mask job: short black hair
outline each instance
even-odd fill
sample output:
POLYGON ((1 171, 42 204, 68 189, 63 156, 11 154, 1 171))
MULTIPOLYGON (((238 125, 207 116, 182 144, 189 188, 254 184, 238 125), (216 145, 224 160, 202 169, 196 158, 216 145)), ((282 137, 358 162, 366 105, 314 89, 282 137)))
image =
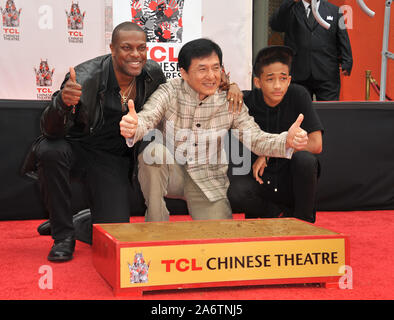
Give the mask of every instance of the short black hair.
POLYGON ((192 58, 204 58, 209 56, 213 53, 216 53, 219 59, 220 65, 222 65, 222 51, 220 47, 216 43, 209 39, 205 38, 198 38, 200 39, 193 40, 183 45, 178 55, 178 64, 179 68, 183 68, 187 73, 191 63, 192 58))
POLYGON ((118 41, 119 35, 119 31, 137 31, 142 32, 146 35, 145 31, 137 24, 129 21, 127 21, 117 25, 112 32, 111 43, 114 44, 118 41))
POLYGON ((277 62, 283 63, 289 67, 289 71, 290 73, 292 61, 294 54, 293 50, 289 47, 285 46, 269 46, 260 50, 256 56, 253 68, 254 75, 259 78, 262 72, 263 67, 277 62))

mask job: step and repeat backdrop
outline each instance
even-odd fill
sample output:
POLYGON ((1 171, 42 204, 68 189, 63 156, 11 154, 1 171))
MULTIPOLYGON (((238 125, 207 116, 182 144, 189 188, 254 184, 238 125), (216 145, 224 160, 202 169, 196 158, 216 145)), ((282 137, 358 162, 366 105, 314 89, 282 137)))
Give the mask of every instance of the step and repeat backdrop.
POLYGON ((177 61, 177 53, 183 44, 195 38, 207 37, 217 42, 223 50, 225 70, 231 74, 231 81, 237 82, 243 90, 251 87, 252 63, 252 17, 253 5, 251 0, 132 0, 0 0, 1 29, 0 34, 0 99, 25 100, 49 100, 53 92, 57 90, 69 68, 91 58, 108 53, 111 34, 114 27, 124 21, 132 21, 138 23, 148 34, 148 57, 160 63, 168 79, 180 76, 177 61))

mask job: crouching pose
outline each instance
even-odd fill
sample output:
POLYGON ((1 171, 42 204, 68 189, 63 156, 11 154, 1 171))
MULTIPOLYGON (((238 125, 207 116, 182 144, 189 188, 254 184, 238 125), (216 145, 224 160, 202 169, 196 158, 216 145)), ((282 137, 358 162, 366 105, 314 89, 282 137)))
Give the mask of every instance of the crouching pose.
POLYGON ((250 148, 255 154, 276 157, 291 158, 293 150, 304 148, 309 140, 306 132, 300 128, 303 116, 299 116, 289 129, 279 134, 272 134, 262 131, 249 114, 244 104, 239 113, 229 113, 227 96, 218 90, 221 76, 222 52, 217 44, 207 39, 199 39, 186 43, 177 55, 182 78, 172 80, 160 86, 144 105, 142 111, 136 113, 133 101, 129 100, 129 113, 123 117, 120 126, 121 132, 130 147, 140 140, 153 128, 159 128, 161 139, 157 139, 138 156, 139 170, 138 176, 147 207, 146 221, 164 221, 170 218, 163 197, 183 198, 187 202, 189 213, 193 219, 232 219, 232 210, 226 194, 229 184, 227 176, 228 163, 221 161, 221 151, 223 151, 223 137, 231 129, 239 129, 241 141, 250 138, 250 148))

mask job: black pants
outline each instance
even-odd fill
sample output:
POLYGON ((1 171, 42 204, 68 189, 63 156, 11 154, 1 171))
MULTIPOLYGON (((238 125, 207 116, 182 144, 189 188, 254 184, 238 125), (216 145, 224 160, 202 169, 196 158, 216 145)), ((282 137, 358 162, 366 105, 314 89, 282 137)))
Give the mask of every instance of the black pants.
POLYGON ((310 222, 315 222, 316 210, 316 199, 317 185, 319 173, 319 163, 316 156, 308 152, 302 151, 293 154, 292 159, 287 161, 286 165, 282 166, 278 173, 274 174, 266 170, 262 177, 264 183, 260 185, 253 176, 252 172, 248 175, 236 176, 229 173, 230 184, 228 195, 229 200, 234 210, 245 213, 246 218, 269 218, 276 217, 280 213, 310 222))
POLYGON ((315 94, 317 101, 338 101, 340 93, 340 78, 331 80, 316 80, 311 77, 309 79, 302 81, 293 81, 293 82, 303 86, 308 90, 312 98, 315 94))
POLYGON ((46 207, 49 213, 52 237, 58 241, 74 234, 71 207, 71 181, 75 178, 81 181, 86 187, 92 218, 92 223, 114 223, 129 222, 130 216, 130 191, 129 170, 130 162, 129 158, 116 156, 104 152, 87 150, 76 142, 71 143, 62 139, 55 140, 43 139, 36 149, 36 155, 38 162, 38 175, 40 190, 46 207))

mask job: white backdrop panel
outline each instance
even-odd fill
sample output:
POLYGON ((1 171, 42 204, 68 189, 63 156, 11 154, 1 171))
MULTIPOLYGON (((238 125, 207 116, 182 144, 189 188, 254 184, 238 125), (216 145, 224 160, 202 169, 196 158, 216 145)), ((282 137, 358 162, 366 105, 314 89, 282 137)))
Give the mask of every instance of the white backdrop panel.
MULTIPOLYGON (((0 99, 49 99, 52 93, 58 89, 69 67, 89 59, 109 52, 105 27, 108 22, 108 9, 105 17, 105 6, 112 3, 109 0, 38 0, 0 0, 1 15, 6 14, 7 1, 14 4, 14 12, 18 16, 13 20, 20 23, 8 27, 1 19, 0 40, 0 99), (66 11, 70 15, 72 4, 78 4, 83 23, 82 29, 71 29, 68 23, 66 11), (39 71, 41 61, 47 62, 48 71, 45 79, 38 83, 36 71, 39 71)), ((253 0, 186 0, 183 15, 184 29, 182 43, 201 36, 210 38, 219 44, 223 51, 226 70, 231 73, 231 80, 237 82, 242 89, 249 89, 251 82, 252 56, 252 22, 253 0)), ((178 73, 173 71, 179 45, 158 42, 155 46, 166 47, 166 51, 156 50, 153 55, 157 60, 170 59, 171 61, 166 64, 161 61, 167 75, 174 76, 178 73), (170 45, 177 50, 169 52, 170 45)), ((119 12, 119 17, 114 16, 113 25, 131 16, 130 9, 117 10, 120 4, 130 8, 131 0, 112 0, 113 11, 119 12)), ((41 65, 45 70, 45 63, 41 65)))
POLYGON ((247 90, 251 88, 252 66, 252 46, 253 0, 244 0, 240 1, 232 0, 203 0, 203 12, 202 35, 210 38, 219 44, 223 51, 223 63, 228 73, 230 71, 231 81, 236 82, 242 90, 247 90))
MULTIPOLYGON (((75 1, 79 6, 81 14, 85 13, 82 29, 72 30, 68 28, 68 22, 66 12, 71 13, 72 0, 14 0, 13 2, 17 10, 21 10, 18 27, 8 27, 1 24, 0 37, 0 99, 47 99, 60 85, 69 67, 91 58, 105 53, 104 25, 104 0, 81 0, 75 1), (34 68, 39 69, 41 59, 47 61, 50 71, 55 70, 51 76, 52 84, 48 85, 38 86, 36 82, 36 76, 34 68), (11 33, 20 36, 10 39, 6 36, 11 33)), ((4 11, 6 7, 6 0, 0 0, 0 6, 4 11)))

